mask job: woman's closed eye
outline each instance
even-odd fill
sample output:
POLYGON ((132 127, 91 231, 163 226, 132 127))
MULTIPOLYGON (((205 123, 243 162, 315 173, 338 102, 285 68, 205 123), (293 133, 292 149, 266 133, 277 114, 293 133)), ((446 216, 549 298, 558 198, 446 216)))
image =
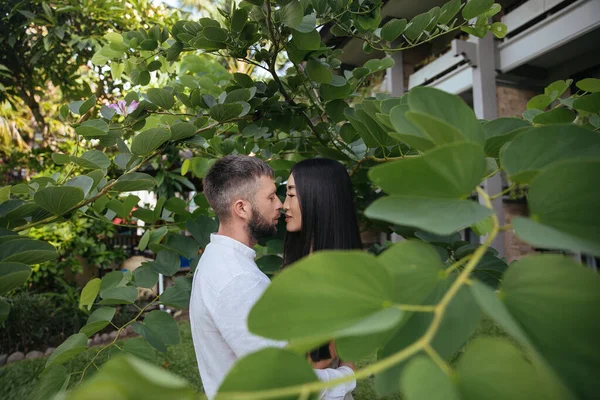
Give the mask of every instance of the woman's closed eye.
POLYGON ((287 196, 291 198, 294 197, 295 197, 295 195, 290 193, 287 193, 287 196))

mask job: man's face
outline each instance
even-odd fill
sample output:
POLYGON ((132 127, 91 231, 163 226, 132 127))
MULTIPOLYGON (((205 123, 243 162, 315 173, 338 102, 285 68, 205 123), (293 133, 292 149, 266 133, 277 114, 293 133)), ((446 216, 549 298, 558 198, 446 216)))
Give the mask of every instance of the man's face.
POLYGON ((261 237, 272 236, 277 233, 277 224, 280 217, 280 210, 283 205, 276 194, 276 187, 272 178, 263 175, 258 181, 258 186, 252 206, 252 216, 248 223, 248 228, 251 236, 256 239, 261 237))

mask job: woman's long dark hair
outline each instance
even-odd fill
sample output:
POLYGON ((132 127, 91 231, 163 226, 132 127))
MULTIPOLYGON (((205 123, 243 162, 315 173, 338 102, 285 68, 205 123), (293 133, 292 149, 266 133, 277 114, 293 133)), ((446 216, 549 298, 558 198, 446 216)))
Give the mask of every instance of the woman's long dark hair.
POLYGON ((301 232, 286 232, 284 244, 284 267, 315 251, 330 249, 361 249, 360 234, 352 194, 352 186, 350 178, 344 166, 333 160, 322 158, 304 160, 294 165, 291 170, 294 180, 301 213, 301 232))
MULTIPOLYGON (((315 251, 324 250, 341 250, 358 249, 362 247, 355 209, 353 201, 351 180, 344 166, 333 160, 322 158, 304 160, 294 165, 291 170, 294 180, 301 213, 301 232, 285 232, 283 266, 285 267, 293 263, 315 251)), ((327 344, 309 353, 313 361, 330 358, 327 344)))

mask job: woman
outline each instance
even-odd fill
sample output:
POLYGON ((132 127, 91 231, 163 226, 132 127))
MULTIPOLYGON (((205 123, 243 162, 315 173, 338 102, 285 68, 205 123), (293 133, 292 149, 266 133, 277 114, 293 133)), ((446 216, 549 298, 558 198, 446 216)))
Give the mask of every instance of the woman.
MULTIPOLYGON (((294 165, 288 178, 286 199, 283 205, 287 231, 284 244, 283 263, 284 268, 315 251, 324 250, 345 250, 361 248, 360 236, 352 196, 352 186, 350 178, 344 166, 333 160, 322 158, 304 160, 294 165)), ((334 346, 326 345, 309 353, 315 367, 327 368, 330 358, 335 359, 334 346)))

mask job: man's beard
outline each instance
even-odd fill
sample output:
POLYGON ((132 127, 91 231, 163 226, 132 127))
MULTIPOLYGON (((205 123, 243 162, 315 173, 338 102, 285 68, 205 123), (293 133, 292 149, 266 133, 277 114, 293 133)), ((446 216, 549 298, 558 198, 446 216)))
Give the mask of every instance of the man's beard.
POLYGON ((259 238, 274 236, 277 232, 277 225, 272 222, 268 220, 258 211, 256 207, 253 207, 253 215, 251 219, 248 224, 247 228, 251 239, 257 242, 259 238))

